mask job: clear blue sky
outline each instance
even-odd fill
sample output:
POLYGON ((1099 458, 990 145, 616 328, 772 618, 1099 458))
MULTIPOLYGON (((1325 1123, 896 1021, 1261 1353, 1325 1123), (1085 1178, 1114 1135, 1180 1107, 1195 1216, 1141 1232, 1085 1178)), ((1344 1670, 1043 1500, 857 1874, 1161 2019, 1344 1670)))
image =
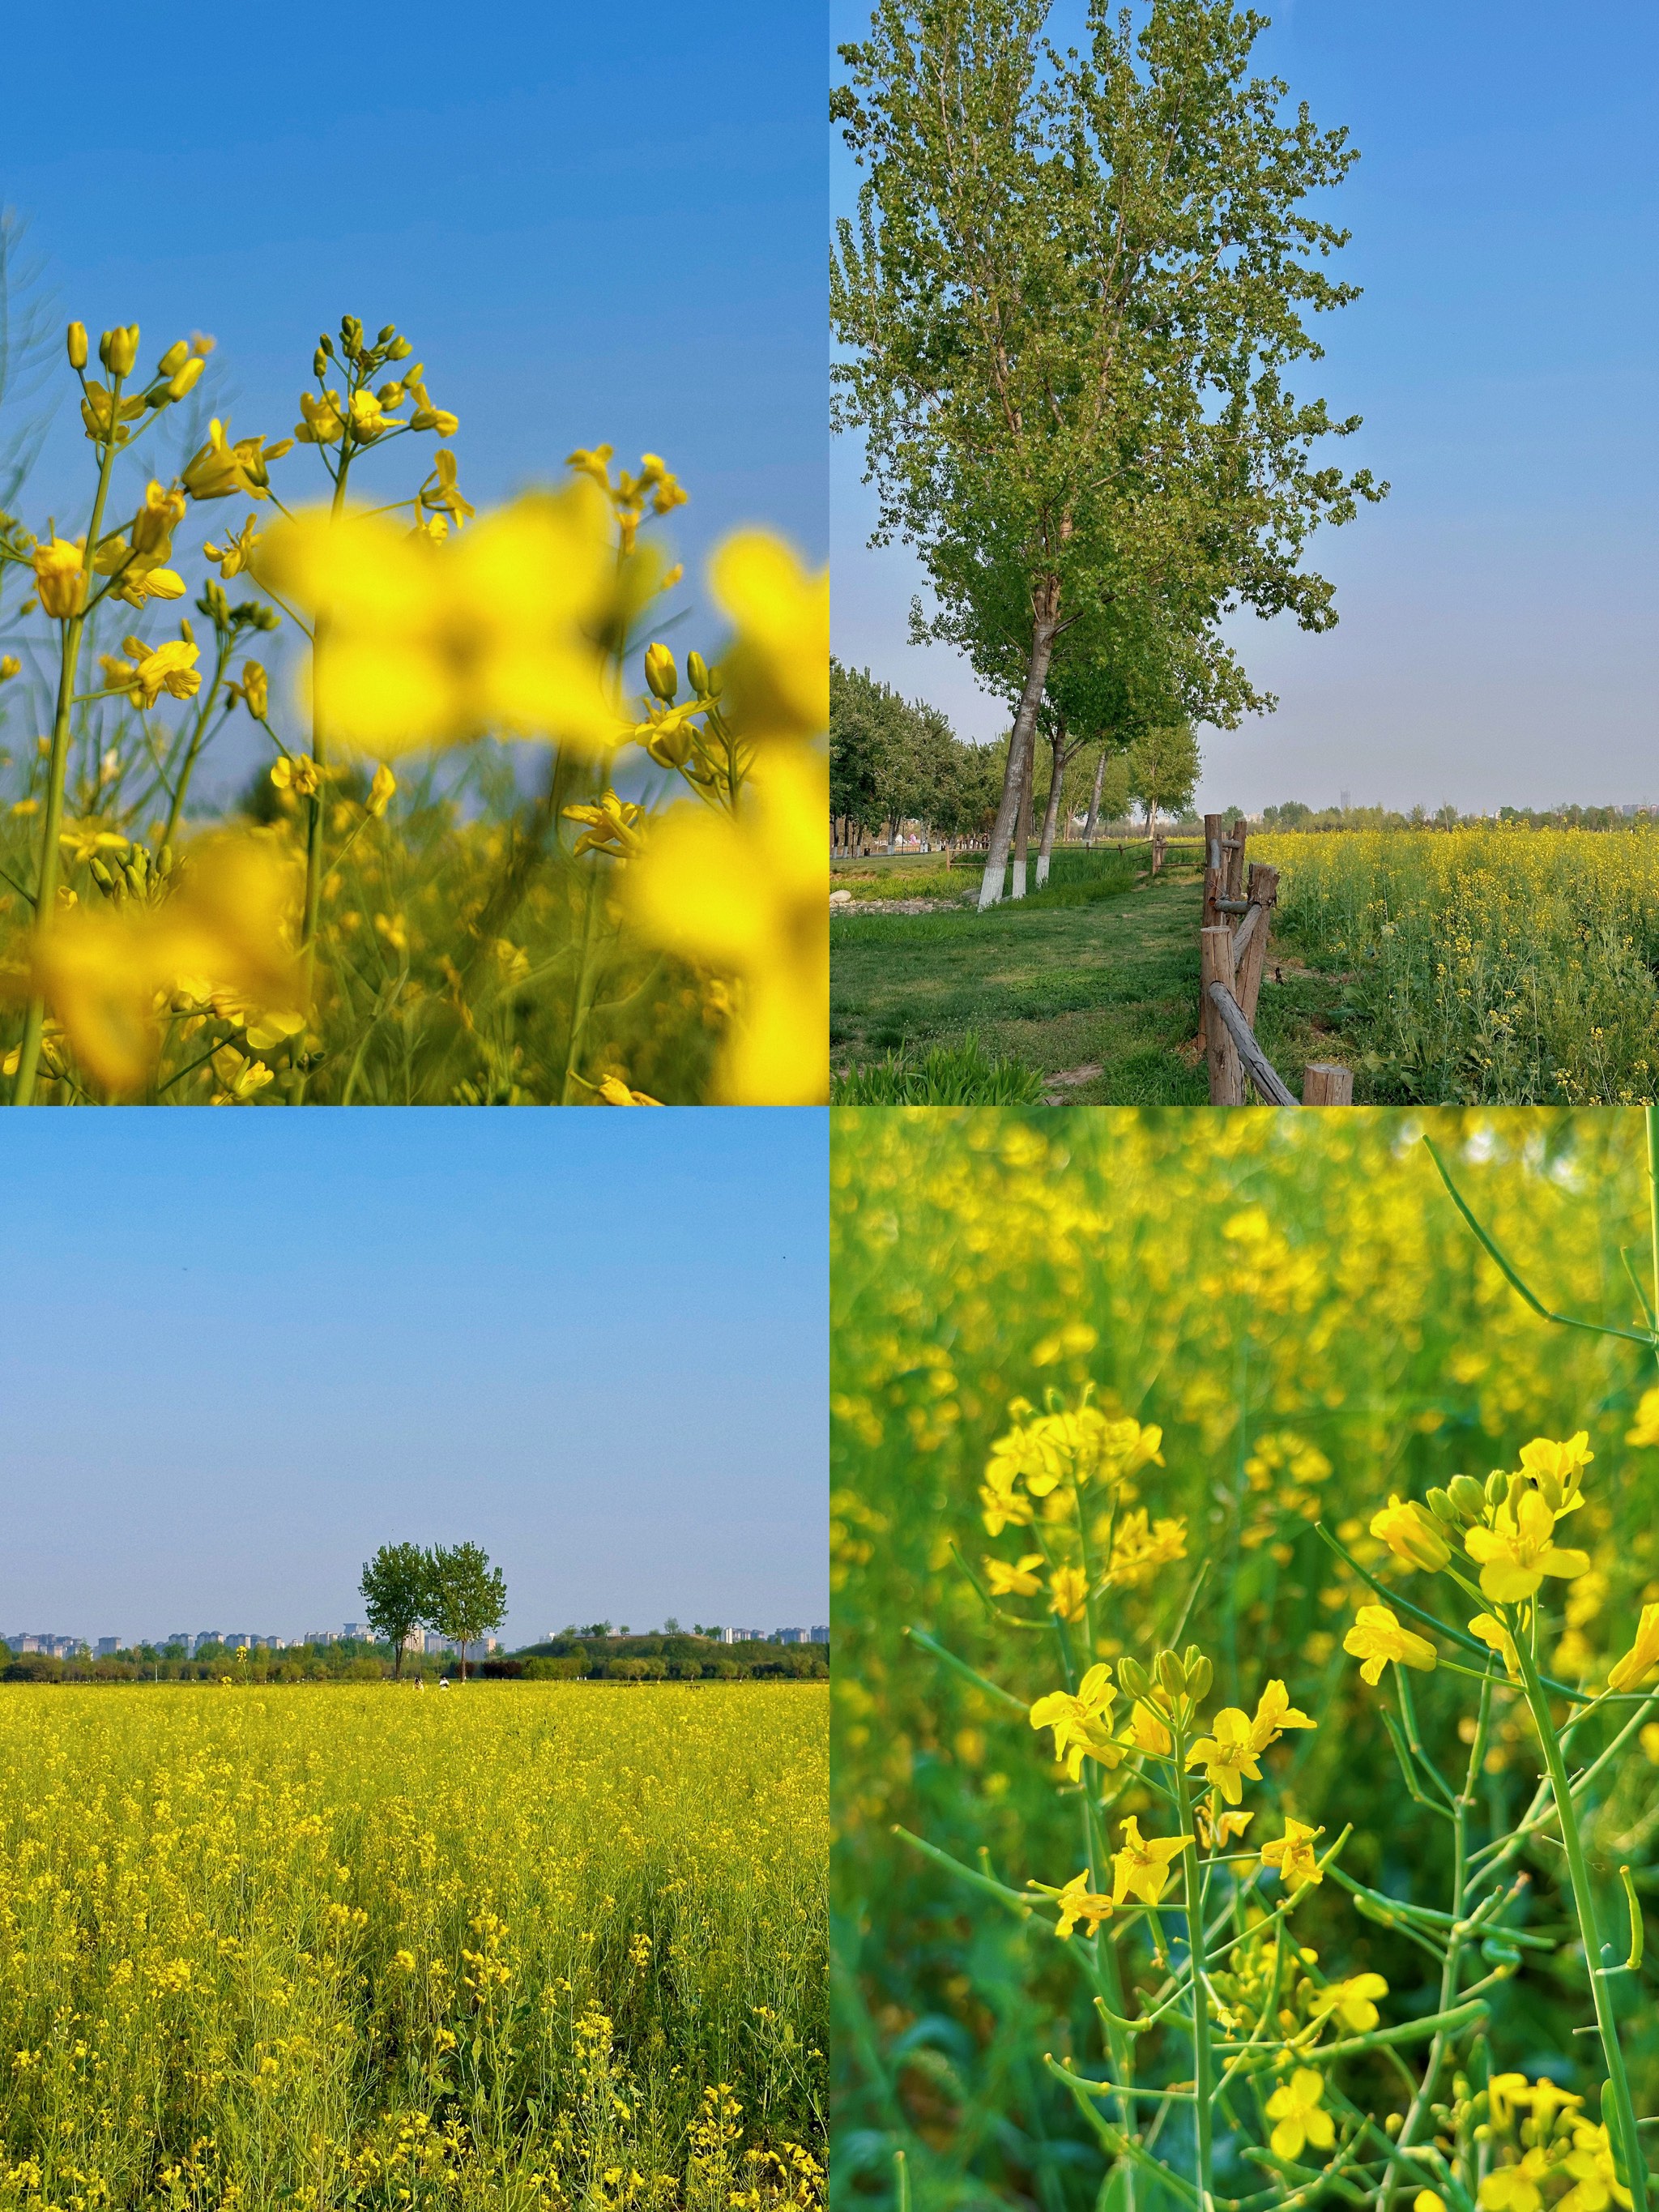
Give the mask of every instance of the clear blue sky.
MULTIPOLYGON (((1234 734, 1206 732, 1206 801, 1254 806, 1285 798, 1462 806, 1659 799, 1659 633, 1652 611, 1659 585, 1658 171, 1653 121, 1659 96, 1659 13, 1639 0, 1597 0, 1568 9, 1528 0, 1264 0, 1274 23, 1256 50, 1323 125, 1348 124, 1364 158, 1328 206, 1355 234, 1344 260, 1365 298, 1322 323, 1329 351, 1299 385, 1366 417, 1364 430, 1331 453, 1393 481, 1389 502, 1313 541, 1312 564, 1336 580, 1341 627, 1322 638, 1246 617, 1234 629, 1248 666, 1282 705, 1234 734)), ((963 734, 990 736, 1003 720, 952 655, 905 646, 906 613, 919 574, 903 555, 863 552, 870 509, 856 452, 843 439, 832 455, 832 556, 838 653, 949 708, 963 734)), ((859 0, 831 0, 833 36, 855 37, 867 15, 859 0)), ((855 175, 844 154, 833 162, 836 204, 846 205, 855 175)))
POLYGON ((0 1128, 0 1629, 129 1637, 210 1627, 293 1636, 357 1617, 360 1565, 382 1540, 480 1541, 506 1572, 515 1641, 573 1620, 809 1626, 826 1620, 826 1115, 805 1109, 554 1113, 392 1109, 293 1116, 142 1110, 7 1116, 0 1128))
MULTIPOLYGON (((255 0, 232 9, 184 0, 153 21, 98 0, 88 8, 8 11, 0 199, 25 215, 58 311, 99 328, 137 319, 148 353, 195 327, 214 332, 234 434, 289 434, 319 332, 355 311, 373 331, 392 319, 412 338, 435 400, 459 414, 462 489, 480 503, 558 473, 570 448, 609 441, 631 465, 643 449, 662 453, 693 495, 672 521, 695 583, 713 539, 744 520, 773 524, 819 562, 827 550, 823 10, 768 0, 459 7, 425 0, 327 20, 255 0)), ((64 372, 58 440, 26 506, 33 527, 70 511, 64 489, 86 452, 64 372)), ((396 489, 424 441, 392 447, 363 477, 396 489)), ((322 482, 314 454, 283 463, 283 484, 322 482)), ((701 615, 683 640, 714 641, 701 615)))

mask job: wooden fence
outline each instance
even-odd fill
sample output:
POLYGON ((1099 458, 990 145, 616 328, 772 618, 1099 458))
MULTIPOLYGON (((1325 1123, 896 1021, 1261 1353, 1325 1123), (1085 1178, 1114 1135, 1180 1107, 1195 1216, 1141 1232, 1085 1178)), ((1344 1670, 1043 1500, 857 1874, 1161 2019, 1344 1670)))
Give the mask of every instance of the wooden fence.
POLYGON ((1246 864, 1247 827, 1239 820, 1231 836, 1224 835, 1220 815, 1204 817, 1206 861, 1200 939, 1201 985, 1198 1036, 1206 1058, 1211 1105, 1243 1105, 1247 1083, 1263 1103, 1284 1106, 1352 1105, 1352 1072, 1333 1063, 1311 1063, 1304 1069, 1302 1100, 1298 1102, 1272 1066, 1255 1036, 1254 1025, 1277 894, 1278 871, 1265 864, 1246 864))

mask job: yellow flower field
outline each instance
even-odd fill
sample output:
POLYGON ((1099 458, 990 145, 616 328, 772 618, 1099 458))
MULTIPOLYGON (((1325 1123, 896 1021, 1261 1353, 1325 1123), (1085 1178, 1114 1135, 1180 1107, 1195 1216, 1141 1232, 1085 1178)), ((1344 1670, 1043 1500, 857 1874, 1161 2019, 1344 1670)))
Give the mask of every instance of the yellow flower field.
POLYGON ((6 2212, 94 2212, 94 2208, 477 2207, 757 2212, 820 2201, 825 2022, 826 1693, 810 1686, 620 1687, 512 1683, 442 1693, 404 1686, 11 1688, 0 1692, 0 2197, 6 2212))
POLYGON ((1384 2212, 1640 2212, 1659 2087, 1654 1899, 1659 1886, 1659 1232, 1650 1212, 1650 1132, 1639 1112, 1440 1109, 1419 1114, 840 1109, 832 1115, 832 1580, 835 1625, 836 2139, 847 2202, 1054 2207, 1054 2212, 1364 2204, 1384 2212), (1490 1248, 1458 1208, 1431 1144, 1490 1248))
POLYGON ((1622 833, 1515 828, 1279 835, 1252 841, 1251 854, 1281 872, 1278 925, 1287 947, 1349 976, 1348 1028, 1378 1101, 1530 1103, 1627 1103, 1652 1097, 1659 1074, 1659 843, 1648 830, 1622 833))

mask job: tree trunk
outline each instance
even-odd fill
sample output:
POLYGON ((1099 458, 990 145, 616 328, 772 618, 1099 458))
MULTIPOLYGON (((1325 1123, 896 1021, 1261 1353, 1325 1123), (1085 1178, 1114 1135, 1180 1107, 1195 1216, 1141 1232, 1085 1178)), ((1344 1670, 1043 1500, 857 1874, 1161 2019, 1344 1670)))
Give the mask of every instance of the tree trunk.
POLYGON ((1030 839, 1036 733, 1034 721, 1026 745, 1021 780, 1021 798, 1012 872, 1012 897, 1016 900, 1024 899, 1027 886, 1027 863, 1030 839))
POLYGON ((1036 867, 1036 888, 1041 889, 1048 881, 1052 849, 1055 835, 1064 772, 1068 755, 1064 724, 1057 720, 1054 740, 1051 778, 1040 841, 1036 867))
POLYGON ((400 1679, 404 1650, 404 1639, 405 1631, 404 1635, 399 1635, 395 1642, 394 1655, 394 1681, 400 1679))
POLYGON ((1084 834, 1085 847, 1091 847, 1097 830, 1103 788, 1106 751, 1103 744, 1097 765, 1084 834))
POLYGON ((1011 846, 1021 807, 1022 787, 1034 739, 1036 716, 1042 694, 1057 629, 1060 596, 1058 580, 1049 580, 1034 598, 1034 622, 1028 674, 1012 735, 1003 792, 990 837, 980 895, 981 911, 1000 900, 1011 846))

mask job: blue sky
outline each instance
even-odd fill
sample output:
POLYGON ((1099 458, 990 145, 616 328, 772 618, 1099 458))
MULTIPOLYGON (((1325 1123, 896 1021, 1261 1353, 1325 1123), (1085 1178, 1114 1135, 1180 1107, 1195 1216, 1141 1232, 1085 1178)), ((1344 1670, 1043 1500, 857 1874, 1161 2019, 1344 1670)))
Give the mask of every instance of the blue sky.
MULTIPOLYGON (((1313 542, 1312 564, 1336 581, 1341 626, 1322 638, 1246 617, 1232 630, 1247 665, 1281 706, 1234 733, 1205 732, 1206 804, 1259 805, 1282 799, 1462 806, 1659 799, 1654 604, 1659 587, 1659 370, 1655 369, 1659 180, 1652 123, 1659 89, 1659 14, 1636 0, 1604 0, 1567 9, 1532 0, 1267 0, 1273 24, 1256 52, 1324 125, 1347 124, 1364 158, 1328 205, 1354 232, 1345 272, 1366 288, 1363 301, 1323 322, 1328 359, 1304 372, 1302 387, 1366 418, 1363 431, 1331 452, 1392 481, 1390 501, 1313 542)), ((963 734, 990 736, 1003 719, 952 655, 905 646, 907 606, 921 579, 908 556, 863 551, 871 506, 849 440, 832 453, 832 556, 838 653, 949 708, 963 734)), ((833 37, 855 37, 868 12, 855 0, 831 0, 833 37)), ((855 173, 843 154, 832 161, 836 204, 847 205, 855 173)))
MULTIPOLYGON (((0 198, 27 217, 55 312, 99 328, 137 319, 147 357, 193 327, 212 331, 234 434, 289 434, 319 332, 356 312, 372 331, 391 319, 410 337, 436 402, 458 414, 462 488, 479 503, 559 473, 569 449, 608 441, 629 465, 651 449, 680 473, 693 497, 672 520, 695 586, 708 545, 738 522, 769 522, 819 562, 826 553, 823 17, 818 7, 737 0, 691 8, 641 0, 594 6, 405 4, 329 21, 255 0, 231 10, 184 0, 151 23, 102 4, 11 12, 0 198)), ((32 526, 82 511, 85 454, 69 377, 53 361, 60 431, 26 502, 32 526)), ((363 477, 393 495, 428 440, 394 446, 363 477)), ((279 488, 322 484, 315 456, 300 450, 282 466, 279 488)), ((714 641, 702 613, 678 635, 714 641)))
POLYGON ((568 1113, 399 1109, 284 1116, 142 1110, 7 1116, 0 1128, 0 1629, 125 1637, 210 1627, 293 1636, 357 1617, 360 1565, 382 1540, 478 1540, 505 1571, 516 1640, 574 1620, 808 1626, 826 1620, 826 1115, 806 1109, 568 1113))

